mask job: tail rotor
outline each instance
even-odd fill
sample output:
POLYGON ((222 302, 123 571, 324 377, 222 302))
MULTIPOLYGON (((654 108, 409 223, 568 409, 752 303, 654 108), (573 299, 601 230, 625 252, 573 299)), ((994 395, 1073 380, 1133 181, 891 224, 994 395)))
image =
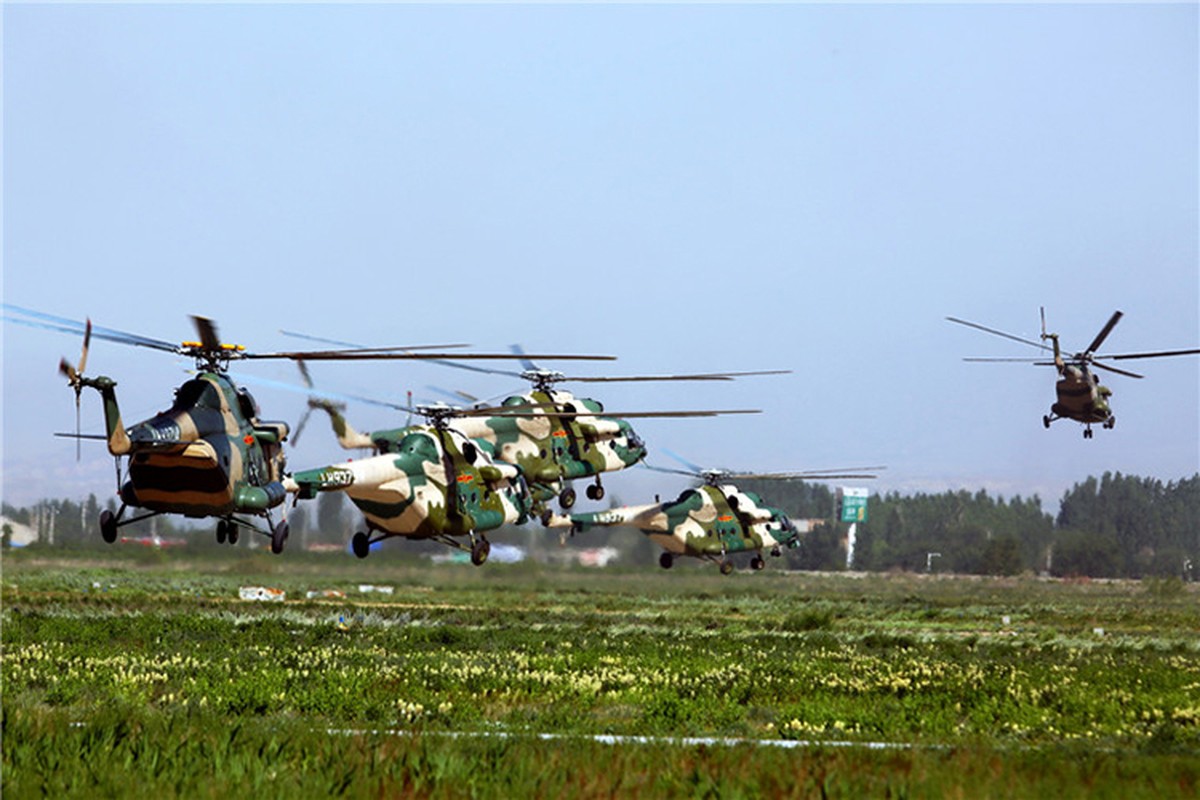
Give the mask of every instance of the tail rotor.
POLYGON ((60 360, 59 370, 62 375, 68 379, 68 385, 73 389, 75 394, 77 461, 81 458, 80 442, 81 438, 81 395, 84 384, 83 380, 90 344, 92 325, 89 317, 86 323, 83 344, 80 358, 77 366, 72 365, 65 357, 60 360))

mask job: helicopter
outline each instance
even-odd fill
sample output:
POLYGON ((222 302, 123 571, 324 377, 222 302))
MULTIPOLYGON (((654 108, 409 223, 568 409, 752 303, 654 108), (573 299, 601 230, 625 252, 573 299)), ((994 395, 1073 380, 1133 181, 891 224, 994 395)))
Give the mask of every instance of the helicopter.
MULTIPOLYGON (((748 371, 675 375, 604 376, 571 376, 539 366, 518 344, 510 348, 525 370, 518 372, 431 359, 435 363, 476 372, 509 376, 530 382, 531 392, 509 396, 500 403, 499 409, 528 408, 543 409, 542 415, 470 416, 453 421, 454 428, 472 439, 494 459, 522 467, 538 507, 556 497, 563 511, 573 507, 578 496, 569 481, 590 477, 594 479, 584 492, 590 500, 601 500, 606 494, 600 475, 634 466, 646 457, 647 447, 626 419, 654 417, 692 417, 757 413, 754 409, 608 413, 600 401, 553 389, 557 382, 727 381, 737 377, 787 373, 791 370, 748 371)), ((370 448, 378 452, 388 452, 404 434, 405 428, 359 433, 341 416, 340 408, 326 399, 310 399, 310 406, 328 412, 337 438, 344 449, 370 448)), ((285 335, 354 348, 360 345, 284 331, 285 335)), ((480 404, 484 402, 469 394, 456 392, 457 398, 480 404)), ((401 406, 361 398, 356 399, 397 408, 401 406)))
POLYGON ((1084 351, 1064 356, 1058 333, 1047 333, 1044 307, 1041 311, 1041 341, 1037 342, 954 317, 945 317, 949 321, 1032 346, 1052 355, 1052 360, 1017 358, 966 358, 965 361, 980 362, 1015 361, 1055 367, 1059 376, 1056 385, 1056 401, 1051 405, 1050 413, 1042 417, 1043 426, 1048 429, 1055 420, 1068 419, 1084 424, 1084 439, 1094 438, 1093 423, 1110 430, 1115 426, 1116 418, 1109 401, 1113 393, 1110 388, 1100 383, 1099 376, 1092 372, 1093 367, 1140 380, 1142 375, 1107 364, 1105 360, 1124 360, 1187 355, 1200 353, 1200 349, 1192 349, 1104 355, 1096 353, 1123 316, 1122 311, 1116 310, 1084 351))
MULTIPOLYGON (((83 335, 83 348, 77 365, 61 359, 60 370, 76 394, 77 441, 87 438, 103 438, 117 461, 120 509, 100 513, 100 532, 106 542, 115 543, 119 527, 168 512, 196 518, 217 517, 216 536, 218 543, 237 543, 241 526, 269 536, 273 553, 281 553, 289 531, 286 519, 274 522, 271 512, 285 501, 285 459, 282 447, 290 432, 287 423, 261 421, 258 404, 246 389, 237 385, 228 373, 229 362, 240 359, 345 360, 423 358, 513 358, 507 354, 413 353, 428 346, 347 351, 251 353, 244 346, 221 343, 213 320, 192 316, 199 339, 178 344, 84 323, 4 303, 5 319, 23 325, 83 335), (176 389, 170 408, 128 428, 123 424, 112 377, 85 375, 91 337, 195 358, 196 374, 176 389), (82 389, 93 388, 101 395, 107 433, 99 437, 78 433, 82 389), (128 459, 127 480, 120 480, 121 458, 128 459), (145 509, 145 513, 123 520, 128 508, 145 509), (245 515, 264 518, 267 530, 261 529, 245 515)), ((564 356, 568 358, 610 358, 603 356, 564 356)))
POLYGON ((350 544, 357 557, 365 559, 374 543, 393 537, 432 540, 470 553, 472 563, 478 566, 486 561, 491 548, 485 532, 510 524, 521 524, 528 521, 533 504, 521 467, 493 459, 478 443, 449 425, 452 419, 487 414, 528 413, 530 409, 460 409, 440 404, 411 408, 429 422, 399 430, 380 455, 297 472, 284 480, 285 487, 299 499, 311 499, 320 492, 343 491, 364 515, 367 530, 355 533, 350 544))
POLYGON ((646 465, 647 469, 701 479, 701 485, 686 489, 673 501, 614 508, 597 512, 555 515, 543 523, 550 529, 570 530, 571 535, 602 526, 627 526, 636 528, 664 549, 658 560, 663 569, 671 568, 677 556, 687 556, 707 560, 717 564, 721 573, 728 576, 736 566, 730 556, 737 553, 753 552, 749 566, 757 572, 765 567, 764 550, 779 558, 784 547, 794 549, 800 545, 800 531, 781 509, 767 505, 761 496, 754 492, 740 490, 733 482, 740 479, 814 480, 876 477, 861 470, 880 470, 884 467, 862 467, 839 470, 759 473, 735 472, 723 469, 703 468, 668 452, 672 457, 688 466, 687 471, 646 465))

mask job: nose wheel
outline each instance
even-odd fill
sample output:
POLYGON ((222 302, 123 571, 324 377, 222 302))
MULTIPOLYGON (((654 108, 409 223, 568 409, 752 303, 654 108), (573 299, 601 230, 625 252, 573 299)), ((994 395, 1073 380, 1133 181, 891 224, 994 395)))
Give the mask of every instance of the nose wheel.
POLYGON ((486 562, 490 553, 490 542, 485 538, 481 537, 473 541, 471 548, 471 561, 475 566, 479 566, 486 562))
POLYGON ((558 497, 559 504, 562 509, 565 510, 572 508, 576 500, 576 492, 572 487, 568 486, 561 491, 558 497))

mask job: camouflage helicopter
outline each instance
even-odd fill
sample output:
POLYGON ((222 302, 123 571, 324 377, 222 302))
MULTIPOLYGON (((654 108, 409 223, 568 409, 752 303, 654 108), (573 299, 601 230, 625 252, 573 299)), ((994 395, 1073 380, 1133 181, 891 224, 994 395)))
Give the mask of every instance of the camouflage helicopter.
POLYGON ((1135 353, 1101 355, 1096 352, 1123 316, 1122 311, 1116 311, 1084 351, 1068 356, 1063 355, 1057 333, 1047 333, 1044 307, 1041 311, 1041 342, 1037 342, 954 317, 946 317, 949 321, 1032 346, 1052 354, 1052 360, 1017 358, 966 358, 965 361, 980 362, 1015 361, 1055 367, 1059 375, 1056 385, 1056 400, 1042 420, 1045 428, 1060 419, 1070 419, 1084 424, 1083 438, 1093 438, 1092 424, 1098 424, 1107 429, 1113 429, 1116 421, 1109 400, 1112 395, 1111 389, 1101 384, 1098 376, 1091 371, 1093 367, 1140 380, 1144 376, 1107 364, 1103 360, 1137 359, 1195 354, 1200 353, 1200 349, 1190 349, 1135 353), (1045 341, 1050 341, 1053 346, 1046 346, 1045 341))
POLYGON ((749 564, 754 571, 765 567, 764 550, 779 558, 784 547, 799 547, 799 531, 783 511, 766 504, 761 496, 754 492, 740 490, 732 481, 742 479, 814 480, 876 477, 858 470, 878 470, 884 467, 862 467, 849 470, 760 473, 733 472, 721 469, 706 469, 685 461, 689 469, 679 470, 646 465, 648 469, 701 479, 701 485, 684 490, 674 501, 614 508, 597 512, 555 515, 546 522, 546 527, 578 533, 602 526, 626 526, 636 528, 664 549, 659 558, 660 567, 669 570, 677 556, 687 556, 713 561, 726 576, 734 570, 733 553, 754 552, 749 564))
POLYGON ((451 419, 483 415, 530 413, 528 409, 460 409, 439 405, 408 409, 428 418, 428 424, 411 426, 389 435, 380 455, 297 472, 283 482, 300 499, 311 499, 321 492, 342 490, 363 513, 367 530, 357 532, 350 543, 356 556, 366 558, 372 544, 393 537, 431 540, 470 552, 474 565, 485 563, 491 548, 485 532, 507 525, 527 522, 533 504, 521 467, 495 460, 475 441, 449 425, 451 419))
POLYGON ((287 423, 261 421, 257 403, 245 388, 237 386, 228 373, 229 362, 241 359, 344 360, 426 358, 512 358, 507 354, 412 353, 418 347, 347 351, 252 353, 240 345, 221 344, 214 322, 202 317, 192 317, 200 339, 176 344, 5 304, 6 320, 27 326, 83 335, 83 350, 77 366, 63 359, 59 366, 76 396, 77 428, 81 393, 86 386, 95 389, 102 397, 107 433, 100 438, 74 433, 74 439, 103 438, 118 464, 118 492, 122 504, 117 512, 102 511, 99 522, 104 541, 115 543, 119 527, 164 513, 217 518, 216 540, 236 543, 242 526, 269 536, 273 552, 280 553, 289 534, 286 519, 274 522, 270 513, 288 496, 284 487, 285 461, 282 445, 290 432, 287 423), (106 376, 88 377, 85 373, 91 337, 195 358, 196 375, 177 388, 169 409, 126 429, 115 395, 116 381, 106 376), (122 520, 126 508, 146 509, 146 514, 122 520), (264 518, 268 530, 261 530, 243 515, 264 518), (127 480, 120 480, 121 458, 128 458, 127 480))
MULTIPOLYGON (((559 382, 725 381, 744 376, 786 374, 789 370, 782 370, 615 377, 571 376, 541 367, 519 346, 513 345, 514 357, 520 358, 525 369, 518 372, 431 359, 435 363, 481 373, 504 375, 530 381, 533 390, 525 394, 510 395, 499 404, 500 409, 528 408, 541 409, 543 413, 524 415, 473 416, 454 420, 453 427, 472 439, 494 459, 521 466, 537 504, 541 505, 557 496, 561 509, 571 509, 577 500, 570 480, 593 477, 585 492, 588 499, 601 500, 605 494, 600 475, 634 466, 646 457, 646 445, 626 420, 636 418, 703 417, 727 414, 759 413, 754 409, 607 413, 602 402, 552 388, 559 382)), ((404 434, 404 429, 393 429, 361 434, 343 418, 338 407, 326 400, 314 399, 309 403, 328 412, 340 444, 347 449, 368 448, 387 453, 404 434)), ((284 331, 286 335, 343 346, 356 345, 284 331)), ((460 391, 457 398, 479 403, 483 401, 460 391)))

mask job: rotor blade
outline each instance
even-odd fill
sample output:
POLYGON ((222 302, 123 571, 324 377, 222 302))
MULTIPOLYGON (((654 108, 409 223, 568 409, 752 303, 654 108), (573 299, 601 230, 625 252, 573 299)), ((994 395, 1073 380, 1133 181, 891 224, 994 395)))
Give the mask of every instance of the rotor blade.
POLYGON ((291 437, 292 447, 297 446, 300 437, 310 416, 314 406, 310 404, 306 408, 296 427, 294 432, 291 437))
POLYGON ((457 402, 465 401, 472 404, 480 402, 480 398, 464 391, 447 389, 433 385, 426 385, 427 389, 443 396, 451 398, 457 402))
POLYGON ((315 395, 333 400, 361 402, 366 404, 401 410, 409 410, 407 406, 362 396, 333 392, 316 388, 307 388, 281 381, 244 374, 239 374, 236 378, 236 382, 271 387, 295 393, 311 396, 315 395))
POLYGON ((647 469, 661 473, 682 475, 697 478, 702 477, 702 474, 698 471, 695 472, 670 468, 659 467, 647 464, 643 462, 642 466, 647 469))
MULTIPOLYGON (((3 319, 22 325, 77 335, 86 333, 85 323, 5 303, 2 306, 5 311, 28 316, 34 319, 25 319, 6 315, 3 319)), ((178 345, 168 342, 101 326, 93 325, 93 334, 96 338, 119 343, 156 349, 174 353, 180 352, 178 345)))
POLYGON ((737 377, 783 374, 790 374, 792 370, 764 370, 762 371, 749 371, 670 375, 622 376, 564 377, 562 380, 584 382, 636 382, 659 381, 718 381, 731 380, 737 377))
POLYGON ((207 351, 219 351, 221 348, 221 342, 216 330, 216 326, 214 321, 208 318, 195 315, 192 315, 191 318, 199 336, 203 349, 207 351))
POLYGON ((1108 360, 1137 359, 1187 355, 1191 355, 1200 353, 1200 349, 1184 349, 1182 350, 1162 351, 1124 354, 1107 355, 1095 355, 1094 358, 1100 358, 1108 360))
MULTIPOLYGON (((289 351, 266 353, 246 353, 242 356, 247 359, 340 360, 352 361, 363 360, 429 360, 433 361, 450 359, 473 360, 508 360, 520 357, 512 354, 494 353, 418 353, 386 348, 376 348, 363 350, 289 351)), ((537 354, 538 358, 550 360, 615 360, 615 356, 566 354, 537 354)))
POLYGON ((582 411, 572 412, 554 411, 549 413, 554 416, 569 417, 591 416, 609 418, 676 418, 709 417, 721 415, 750 414, 762 413, 760 409, 728 409, 722 410, 657 411, 645 412, 614 412, 606 410, 602 412, 582 411))
POLYGON ((311 389, 315 386, 306 363, 303 359, 298 359, 296 362, 306 387, 311 389))
POLYGON ((522 345, 513 343, 510 347, 510 351, 521 358, 521 363, 525 370, 530 371, 540 371, 542 368, 533 361, 531 357, 527 356, 522 345))
POLYGON ((946 320, 985 332, 1045 350, 1051 351, 1053 349, 1041 343, 1026 339, 972 322, 956 318, 947 316, 946 320))
POLYGON ((1129 377, 1140 379, 1145 376, 1107 365, 1098 361, 1092 360, 1091 362, 1092 366, 1129 377))
POLYGON ((82 375, 86 370, 86 364, 88 356, 92 329, 92 324, 89 317, 86 322, 85 332, 81 355, 77 368, 77 372, 82 375))
POLYGON ((419 345, 401 346, 386 348, 373 348, 366 345, 321 337, 280 329, 280 333, 286 336, 356 350, 378 350, 382 351, 393 350, 451 349, 465 347, 469 345, 459 343, 428 345, 419 345))
POLYGON ((677 453, 666 448, 658 448, 666 455, 694 472, 698 474, 703 472, 703 467, 688 460, 677 453))
POLYGON ((1010 357, 964 357, 962 360, 966 362, 983 363, 992 362, 1021 363, 1038 364, 1053 363, 1051 362, 1045 362, 1032 358, 1010 357))
POLYGON ((870 473, 860 473, 852 470, 881 470, 885 467, 865 467, 863 468, 852 468, 848 471, 811 471, 760 473, 731 473, 729 477, 733 479, 797 480, 867 479, 875 479, 877 475, 870 473))
POLYGON ((102 434, 89 434, 75 433, 55 432, 53 435, 60 438, 65 438, 87 440, 106 441, 108 437, 102 434))
POLYGON ((1108 321, 1088 347, 1084 352, 1089 355, 1094 353, 1100 346, 1123 316, 1122 312, 1118 310, 1114 312, 1108 321))
POLYGON ((60 359, 59 370, 61 374, 68 378, 71 385, 75 384, 77 380, 78 374, 73 365, 64 358, 60 359))

